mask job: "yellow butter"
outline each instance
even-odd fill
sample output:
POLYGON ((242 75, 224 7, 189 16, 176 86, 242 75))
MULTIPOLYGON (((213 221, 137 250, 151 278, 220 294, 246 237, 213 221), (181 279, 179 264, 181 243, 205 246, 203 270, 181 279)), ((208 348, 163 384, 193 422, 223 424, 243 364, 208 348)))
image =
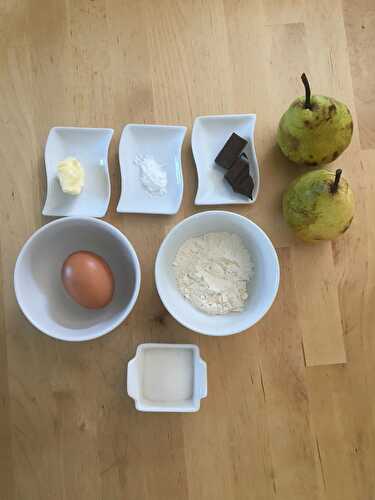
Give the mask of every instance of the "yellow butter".
POLYGON ((81 164, 76 158, 69 157, 61 161, 58 165, 58 177, 62 191, 67 194, 74 195, 79 195, 81 192, 84 185, 84 177, 85 175, 84 170, 81 164))

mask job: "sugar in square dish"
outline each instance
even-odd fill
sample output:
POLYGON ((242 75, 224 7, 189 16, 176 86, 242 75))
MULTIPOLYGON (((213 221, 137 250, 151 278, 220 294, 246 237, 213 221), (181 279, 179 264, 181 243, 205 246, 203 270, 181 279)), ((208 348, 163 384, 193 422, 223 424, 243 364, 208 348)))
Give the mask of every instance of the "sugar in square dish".
POLYGON ((207 372, 206 363, 200 358, 198 346, 183 344, 143 344, 138 346, 136 356, 128 363, 127 378, 127 389, 129 396, 135 400, 136 410, 150 412, 194 412, 199 410, 201 398, 207 397, 207 372))

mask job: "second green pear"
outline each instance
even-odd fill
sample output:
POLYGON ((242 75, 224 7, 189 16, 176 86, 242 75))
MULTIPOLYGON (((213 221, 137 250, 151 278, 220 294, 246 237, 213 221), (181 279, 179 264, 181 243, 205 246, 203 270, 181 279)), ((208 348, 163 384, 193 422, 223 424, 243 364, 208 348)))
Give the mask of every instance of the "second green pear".
POLYGON ((355 205, 353 193, 346 179, 341 177, 342 170, 338 169, 335 173, 325 169, 309 171, 295 179, 283 195, 283 214, 286 221, 299 238, 307 242, 315 242, 323 240, 333 240, 345 232, 350 226, 354 216, 354 209, 355 205))
POLYGON ((305 86, 305 96, 297 98, 281 118, 277 135, 277 142, 284 155, 295 163, 315 166, 332 162, 347 148, 351 141, 353 130, 353 123, 351 113, 345 104, 330 97, 318 95, 311 95, 310 88, 306 75, 302 74, 302 80, 305 86))

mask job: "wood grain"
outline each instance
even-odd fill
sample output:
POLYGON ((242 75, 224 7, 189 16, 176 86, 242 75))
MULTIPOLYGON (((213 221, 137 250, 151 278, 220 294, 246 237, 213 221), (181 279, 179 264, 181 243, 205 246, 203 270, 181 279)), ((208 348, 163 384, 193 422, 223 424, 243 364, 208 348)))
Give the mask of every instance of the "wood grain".
POLYGON ((371 87, 373 81, 374 7, 370 0, 251 0, 139 0, 51 0, 27 1, 0 0, 0 156, 2 177, 0 193, 0 500, 122 500, 126 498, 161 500, 271 500, 374 500, 375 492, 373 468, 375 449, 374 361, 375 237, 373 218, 375 211, 375 113, 371 87), (110 150, 111 202, 106 219, 131 238, 142 265, 142 289, 133 313, 116 331, 94 342, 73 345, 55 341, 35 331, 18 310, 11 284, 15 260, 23 242, 47 220, 40 215, 45 193, 43 150, 49 129, 56 124, 115 128, 110 150), (256 205, 228 207, 260 224, 276 244, 281 266, 281 284, 278 298, 266 317, 246 334, 225 338, 209 338, 191 333, 175 322, 162 307, 155 289, 153 271, 155 255, 164 235, 181 219, 204 208, 193 206, 197 179, 190 146, 191 125, 198 114, 257 112, 256 145, 263 185, 256 205), (281 194, 290 181, 303 170, 291 165, 274 145, 278 119, 301 90, 300 73, 308 72, 314 92, 333 96, 349 104, 356 128, 351 146, 331 167, 341 166, 357 197, 356 217, 350 230, 339 241, 310 247, 296 242, 281 218, 281 194), (189 128, 183 148, 184 196, 180 212, 172 217, 115 214, 121 186, 117 153, 121 127, 130 122, 183 124, 189 128), (208 366, 209 394, 197 415, 139 414, 124 392, 124 369, 139 343, 152 341, 197 343, 208 366))
POLYGON ((373 65, 373 61, 375 56, 375 48, 373 42, 373 34, 375 27, 375 4, 370 0, 353 1, 347 0, 343 0, 343 10, 348 43, 348 47, 352 72, 352 81, 355 99, 355 106, 358 117, 358 121, 360 136, 360 140, 362 148, 367 149, 375 147, 375 126, 374 122, 375 108, 375 99, 372 90, 372 86, 375 76, 375 69, 373 65))
POLYGON ((298 303, 297 308, 302 330, 302 339, 306 365, 311 366, 346 363, 346 353, 344 343, 338 292, 338 282, 334 265, 331 244, 324 244, 308 247, 302 244, 295 245, 292 249, 294 276, 294 282, 298 295, 298 303))

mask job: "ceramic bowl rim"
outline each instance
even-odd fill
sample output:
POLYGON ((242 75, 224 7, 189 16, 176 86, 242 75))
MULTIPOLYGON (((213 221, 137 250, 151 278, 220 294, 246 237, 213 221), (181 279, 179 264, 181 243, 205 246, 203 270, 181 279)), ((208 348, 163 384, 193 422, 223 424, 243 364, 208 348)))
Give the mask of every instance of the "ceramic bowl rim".
POLYGON ((154 271, 156 287, 160 298, 164 306, 174 319, 183 326, 193 332, 209 336, 222 337, 242 333, 246 331, 257 323, 265 316, 275 301, 278 292, 280 281, 280 266, 278 256, 272 242, 266 233, 255 223, 249 219, 237 213, 223 210, 209 210, 194 214, 184 219, 174 226, 168 233, 163 240, 159 248, 155 262, 155 267, 154 271), (251 226, 263 236, 269 247, 276 266, 275 279, 269 303, 263 310, 261 315, 254 321, 249 322, 244 326, 238 327, 224 334, 213 334, 202 329, 194 328, 186 321, 180 317, 177 318, 174 313, 170 310, 161 290, 161 284, 159 278, 160 262, 162 258, 162 254, 173 234, 183 225, 188 221, 205 217, 218 216, 224 215, 239 219, 246 224, 251 226))
POLYGON ((103 336, 112 331, 124 321, 130 313, 135 305, 139 295, 141 282, 141 270, 138 257, 133 246, 126 236, 117 228, 108 222, 92 217, 70 216, 68 217, 60 218, 50 222, 37 229, 26 241, 23 245, 17 257, 14 269, 14 288, 17 302, 23 314, 32 325, 41 332, 53 338, 64 341, 75 342, 89 341, 103 336), (42 233, 48 231, 50 227, 61 224, 66 224, 73 221, 84 222, 89 222, 106 228, 119 240, 125 245, 130 255, 135 274, 135 281, 133 290, 129 301, 122 311, 120 312, 117 320, 110 323, 107 327, 84 338, 77 335, 77 338, 66 338, 64 335, 56 334, 44 328, 36 319, 31 317, 23 308, 23 302, 20 297, 20 279, 18 275, 21 263, 32 242, 39 238, 42 233))

